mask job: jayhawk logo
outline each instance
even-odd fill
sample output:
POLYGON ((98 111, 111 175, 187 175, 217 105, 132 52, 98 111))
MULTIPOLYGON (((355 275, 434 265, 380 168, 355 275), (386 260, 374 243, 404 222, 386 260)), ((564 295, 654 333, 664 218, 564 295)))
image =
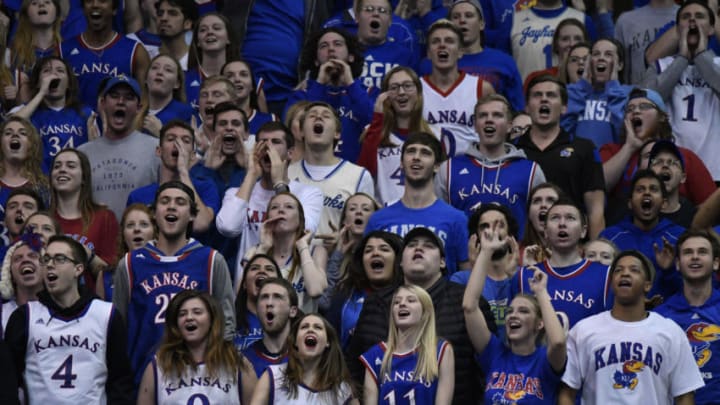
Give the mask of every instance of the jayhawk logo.
POLYGON ((711 343, 719 339, 720 339, 720 326, 712 324, 702 323, 695 323, 688 327, 686 331, 686 334, 691 345, 698 367, 702 367, 709 361, 712 356, 712 352, 710 347, 711 343))
POLYGON ((645 365, 642 361, 630 360, 623 363, 622 371, 616 371, 613 378, 614 381, 613 388, 617 389, 628 388, 633 391, 638 383, 637 373, 641 372, 644 369, 645 365))
POLYGON ((530 8, 535 6, 537 2, 537 0, 517 0, 515 4, 515 11, 519 11, 530 8))
POLYGON ((506 391, 503 393, 496 393, 493 397, 493 404, 516 405, 518 401, 523 399, 527 394, 527 392, 523 390, 519 390, 515 391, 506 391))

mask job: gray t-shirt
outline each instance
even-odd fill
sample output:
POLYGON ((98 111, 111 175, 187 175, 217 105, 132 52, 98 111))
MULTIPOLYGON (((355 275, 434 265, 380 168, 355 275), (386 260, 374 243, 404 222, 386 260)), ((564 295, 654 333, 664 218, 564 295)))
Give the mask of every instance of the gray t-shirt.
POLYGON ((675 20, 678 6, 674 5, 670 7, 656 8, 649 5, 622 13, 615 24, 615 37, 624 45, 626 58, 625 69, 625 84, 639 84, 646 69, 645 60, 645 50, 655 39, 658 31, 667 24, 675 20))
POLYGON ((107 205, 115 214, 117 218, 121 218, 129 194, 135 189, 157 181, 157 172, 160 162, 156 154, 156 149, 159 143, 158 139, 135 130, 125 138, 118 140, 112 140, 102 137, 82 145, 78 148, 88 156, 91 165, 92 177, 93 196, 96 202, 107 205))

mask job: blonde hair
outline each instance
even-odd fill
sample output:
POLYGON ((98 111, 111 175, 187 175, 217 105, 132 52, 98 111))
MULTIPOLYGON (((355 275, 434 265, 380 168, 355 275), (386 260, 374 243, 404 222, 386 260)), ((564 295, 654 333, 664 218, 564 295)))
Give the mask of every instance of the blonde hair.
MULTIPOLYGON (((415 335, 414 347, 417 352, 418 358, 414 371, 414 380, 426 382, 430 382, 439 377, 439 363, 437 357, 437 344, 438 338, 436 333, 434 308, 432 300, 429 294, 423 289, 415 285, 406 284, 399 287, 393 296, 393 303, 398 293, 403 289, 417 296, 422 308, 422 313, 419 325, 413 327, 415 335)), ((389 335, 386 344, 386 349, 382 360, 381 373, 383 376, 392 372, 391 367, 392 358, 400 337, 391 311, 389 322, 389 335)))

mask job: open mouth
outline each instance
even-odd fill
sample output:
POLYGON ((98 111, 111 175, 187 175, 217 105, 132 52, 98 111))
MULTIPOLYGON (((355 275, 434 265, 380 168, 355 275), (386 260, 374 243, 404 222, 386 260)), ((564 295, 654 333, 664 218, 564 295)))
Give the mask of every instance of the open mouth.
POLYGON ((442 62, 446 62, 449 58, 449 53, 445 51, 440 51, 437 53, 438 59, 442 62))
POLYGON ((378 30, 379 29, 381 24, 380 23, 378 20, 372 20, 369 24, 370 28, 374 30, 378 30))
POLYGON ((618 282, 618 287, 631 287, 632 285, 632 283, 627 279, 623 279, 618 282))
POLYGON ((691 26, 688 30, 688 35, 699 35, 699 29, 695 26, 691 26))
POLYGON ((375 259, 370 262, 370 266, 372 270, 377 270, 384 269, 385 265, 384 261, 380 259, 375 259))
POLYGON ((423 257, 422 253, 418 252, 412 256, 412 260, 418 260, 423 259, 423 257))
POLYGON ((167 215, 164 217, 167 222, 174 223, 178 220, 178 217, 175 215, 167 215))
POLYGON ((642 125, 642 119, 638 117, 631 119, 631 123, 633 128, 636 129, 640 128, 642 125))
POLYGON ((652 207, 653 206, 652 201, 650 198, 643 198, 640 205, 643 210, 650 210, 652 207))
POLYGON ((171 155, 173 158, 177 158, 179 155, 179 151, 177 150, 173 150, 171 153, 171 155))
POLYGON ((511 330, 516 330, 521 328, 522 326, 520 322, 518 321, 509 321, 511 322, 507 322, 508 328, 511 330))
POLYGON ((322 134, 324 130, 324 127, 322 123, 315 123, 313 127, 313 132, 316 134, 322 134))
POLYGON ((24 223, 24 217, 21 215, 19 215, 15 217, 14 222, 17 225, 23 225, 24 223))
POLYGON ((126 111, 124 110, 117 110, 113 113, 113 117, 118 118, 124 119, 126 116, 126 111))
POLYGON ((13 139, 12 141, 11 139, 9 146, 11 150, 16 151, 20 149, 21 147, 22 146, 20 141, 15 139, 13 139))
POLYGON ((140 243, 144 242, 144 238, 138 236, 132 239, 132 242, 136 244, 140 244, 140 243))
POLYGON ((483 132, 486 134, 492 135, 493 134, 496 132, 496 128, 493 126, 487 125, 483 128, 483 132))
POLYGON ((604 63, 598 63, 600 64, 596 64, 595 68, 598 73, 604 73, 607 69, 607 65, 604 63))
POLYGON ((57 280, 58 278, 58 276, 54 273, 47 273, 46 278, 48 281, 52 282, 57 280))
POLYGON ((309 348, 313 348, 317 346, 318 342, 316 337, 312 335, 307 335, 304 340, 304 344, 309 348))
POLYGON ((582 68, 578 68, 577 73, 577 74, 579 77, 583 75, 585 71, 584 67, 580 67, 582 68))
POLYGON ((670 181, 672 177, 671 173, 670 173, 666 171, 662 171, 659 175, 659 176, 663 182, 665 182, 670 181))
POLYGON ((227 133, 225 134, 224 134, 222 139, 224 144, 228 145, 226 146, 231 146, 235 144, 236 140, 235 135, 231 133, 227 133))
POLYGON ((569 237, 569 236, 568 232, 564 231, 559 231, 557 235, 558 235, 559 238, 564 238, 562 239, 569 237))
POLYGON ((204 111, 207 116, 212 116, 214 113, 214 107, 212 106, 207 106, 204 111))
POLYGON ((265 276, 260 276, 256 278, 254 283, 256 288, 259 289, 262 283, 267 277, 265 276))
POLYGON ((48 11, 44 10, 44 9, 40 10, 39 9, 38 14, 39 16, 43 16, 48 14, 48 11))
POLYGON ((541 222, 545 222, 547 218, 547 211, 543 211, 545 210, 538 212, 538 220, 541 222))
POLYGON ((398 317, 402 319, 410 316, 410 311, 405 309, 402 309, 398 311, 398 317))
POLYGON ((538 111, 540 115, 549 115, 551 111, 550 107, 546 105, 541 105, 538 111))
POLYGON ((35 272, 35 268, 30 265, 26 265, 22 267, 20 271, 21 275, 27 275, 34 274, 35 272))
POLYGON ((90 19, 97 20, 101 18, 102 18, 102 13, 101 13, 98 11, 94 11, 89 14, 90 19))
POLYGON ((364 220, 361 218, 356 218, 353 223, 358 226, 364 225, 364 220))
POLYGON ((197 324, 193 323, 189 323, 185 325, 185 330, 191 332, 197 330, 198 328, 197 324))

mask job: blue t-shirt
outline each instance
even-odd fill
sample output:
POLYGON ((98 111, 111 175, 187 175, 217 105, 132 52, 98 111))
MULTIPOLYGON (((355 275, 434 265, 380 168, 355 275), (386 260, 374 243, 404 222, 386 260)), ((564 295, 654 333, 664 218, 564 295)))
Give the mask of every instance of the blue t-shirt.
MULTIPOLYGON (((193 170, 194 167, 190 169, 190 178, 197 193, 204 204, 213 210, 216 215, 219 210, 221 203, 219 192, 216 187, 214 181, 208 177, 202 176, 196 173, 203 173, 198 170, 193 170)), ((152 205, 157 191, 159 187, 159 183, 155 182, 133 190, 129 195, 127 201, 127 205, 135 203, 142 203, 146 205, 152 205)))
POLYGON ((462 211, 456 209, 438 198, 430 207, 416 209, 407 207, 400 201, 379 210, 372 214, 365 229, 365 234, 375 230, 382 230, 397 234, 402 237, 415 227, 426 227, 433 231, 444 243, 446 265, 449 276, 459 270, 459 264, 468 260, 468 252, 467 248, 468 240, 467 219, 462 211))
POLYGON ((496 337, 492 334, 488 345, 481 354, 476 354, 475 358, 486 377, 486 384, 484 398, 485 404, 511 404, 515 405, 536 404, 543 404, 552 405, 556 403, 558 390, 562 374, 554 371, 547 358, 547 348, 543 346, 537 348, 532 354, 525 356, 515 354, 496 337))

